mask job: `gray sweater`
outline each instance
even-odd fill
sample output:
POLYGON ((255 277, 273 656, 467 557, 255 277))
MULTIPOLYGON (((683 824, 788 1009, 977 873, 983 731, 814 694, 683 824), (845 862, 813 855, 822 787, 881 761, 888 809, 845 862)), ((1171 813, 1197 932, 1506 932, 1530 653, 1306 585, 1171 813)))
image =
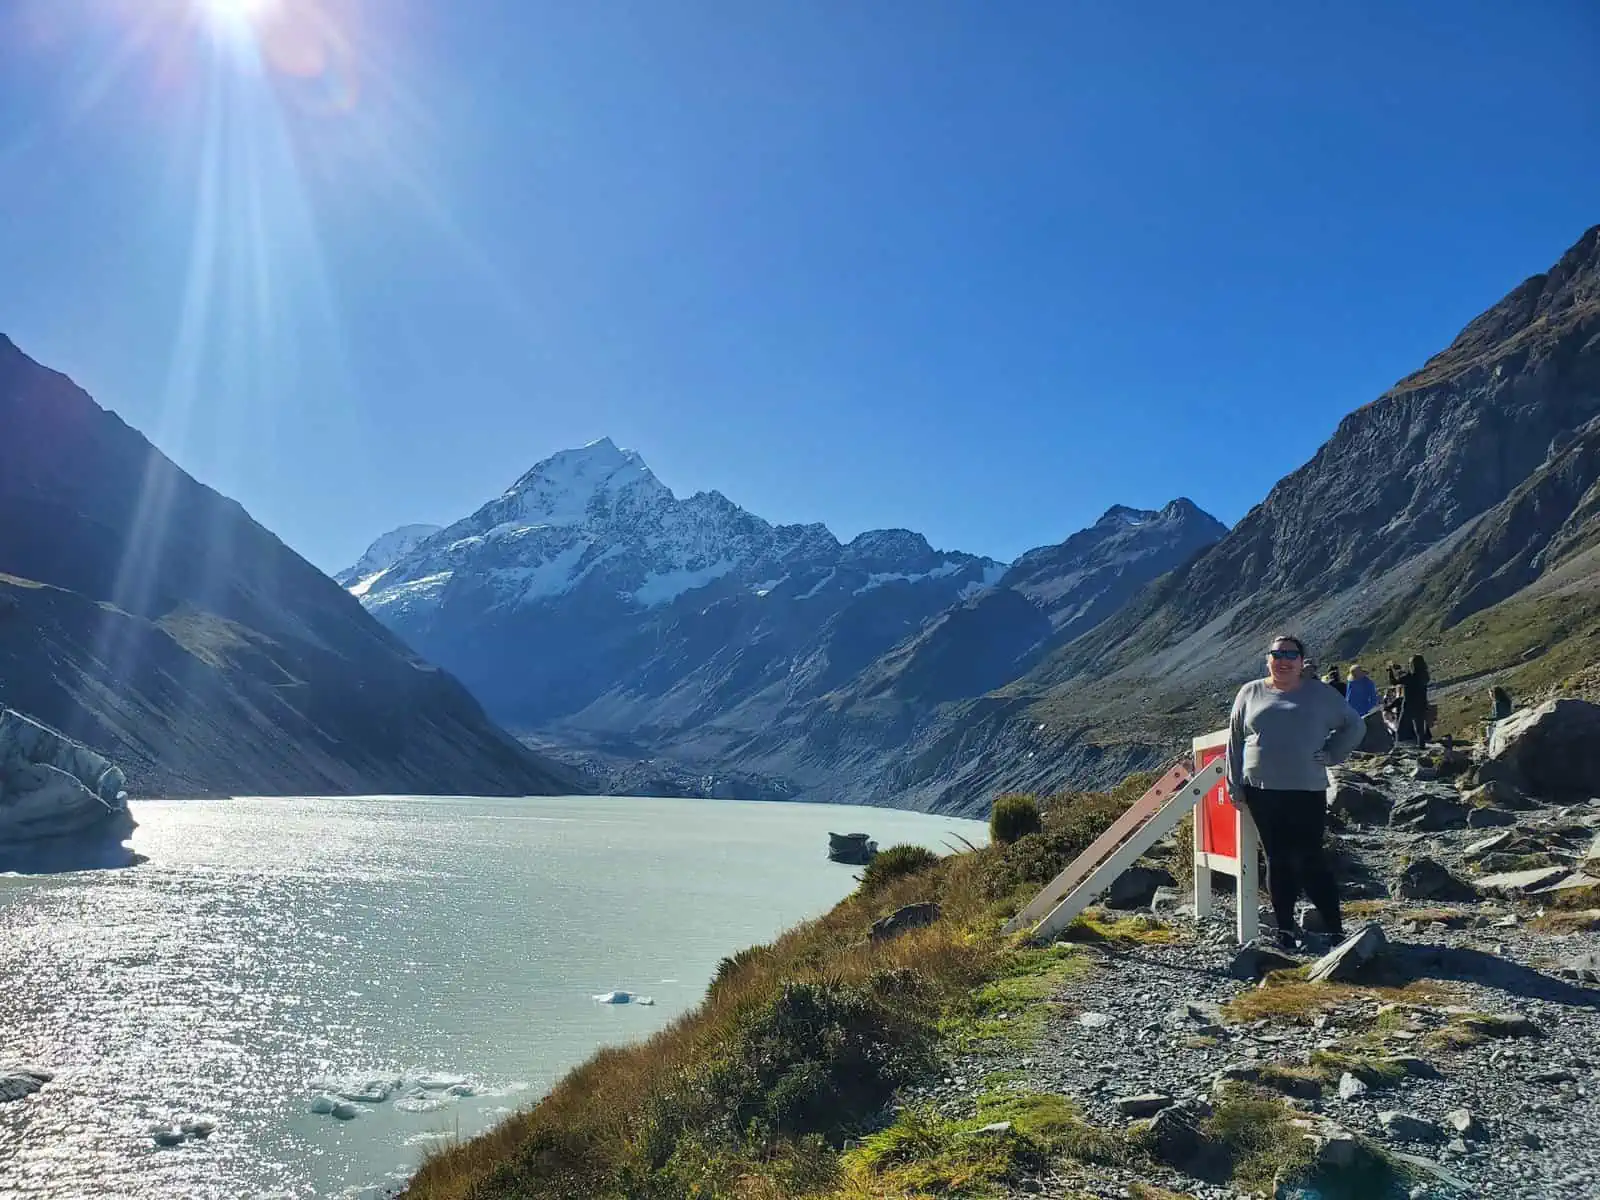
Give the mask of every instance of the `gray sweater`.
POLYGON ((1342 762, 1364 739, 1365 724, 1332 686, 1309 678, 1287 693, 1271 687, 1266 680, 1259 679, 1242 686, 1233 705, 1227 750, 1229 790, 1242 797, 1244 784, 1271 790, 1324 791, 1329 784, 1324 766, 1342 762))

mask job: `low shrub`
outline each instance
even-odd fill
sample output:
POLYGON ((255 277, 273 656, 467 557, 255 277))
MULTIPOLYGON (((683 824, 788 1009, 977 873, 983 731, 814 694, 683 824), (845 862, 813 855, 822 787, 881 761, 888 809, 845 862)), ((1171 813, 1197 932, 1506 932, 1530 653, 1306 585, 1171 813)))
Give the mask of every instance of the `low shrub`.
POLYGON ((1038 803, 1034 796, 1027 794, 1009 793, 998 796, 993 802, 990 818, 990 830, 991 842, 998 845, 1009 845, 1026 836, 1041 832, 1043 827, 1038 803))
POLYGON ((864 895, 876 895, 896 880, 923 872, 941 861, 938 855, 922 846, 910 844, 897 844, 877 854, 864 870, 860 886, 864 895))

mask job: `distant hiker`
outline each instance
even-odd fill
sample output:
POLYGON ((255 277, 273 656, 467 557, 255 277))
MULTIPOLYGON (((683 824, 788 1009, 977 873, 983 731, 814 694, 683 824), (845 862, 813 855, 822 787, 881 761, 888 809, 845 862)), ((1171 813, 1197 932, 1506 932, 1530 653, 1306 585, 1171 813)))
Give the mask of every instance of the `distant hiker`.
POLYGON ((1491 689, 1491 695, 1493 720, 1501 720, 1510 716, 1513 710, 1512 696, 1503 686, 1496 686, 1491 689))
POLYGON ((1350 669, 1350 675, 1345 694, 1347 702, 1358 715, 1365 716, 1381 705, 1377 685, 1361 664, 1353 664, 1350 669))
POLYGON ((1323 681, 1335 690, 1343 697, 1347 697, 1347 684, 1341 676, 1339 667, 1335 665, 1329 669, 1323 681))
POLYGON ((1412 657, 1409 669, 1402 669, 1397 663, 1389 666, 1390 682, 1402 689, 1403 701, 1400 710, 1396 741, 1414 737, 1419 749, 1425 748, 1430 736, 1428 687, 1430 678, 1425 659, 1419 654, 1412 657))
POLYGON ((1274 639, 1267 655, 1268 678, 1251 681, 1240 689, 1231 712, 1228 745, 1228 780, 1231 794, 1246 806, 1257 828, 1268 865, 1268 888, 1278 925, 1277 941, 1284 948, 1294 948, 1299 940, 1294 907, 1302 889, 1322 916, 1326 932, 1342 937, 1338 889, 1323 851, 1328 766, 1342 762, 1364 737, 1364 722, 1333 689, 1303 670, 1304 646, 1297 637, 1281 636, 1274 639))

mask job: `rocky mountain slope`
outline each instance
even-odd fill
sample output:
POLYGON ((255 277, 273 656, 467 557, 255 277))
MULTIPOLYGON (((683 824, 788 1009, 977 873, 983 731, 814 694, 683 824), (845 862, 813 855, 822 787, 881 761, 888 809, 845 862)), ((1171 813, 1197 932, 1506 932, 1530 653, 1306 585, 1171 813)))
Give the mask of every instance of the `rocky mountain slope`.
MULTIPOLYGON (((1150 586, 1112 617, 982 700, 954 705, 902 732, 910 742, 896 759, 875 767, 868 747, 880 736, 857 723, 801 732, 828 757, 843 745, 858 777, 916 804, 979 812, 995 790, 1104 782, 1171 756, 1194 734, 1218 726, 1237 682, 1255 669, 1264 638, 1279 627, 1301 631, 1325 661, 1425 651, 1434 657, 1438 684, 1470 686, 1502 673, 1528 686, 1561 682, 1564 672, 1524 675, 1523 664, 1594 630, 1597 608, 1591 424, 1600 413, 1600 233, 1589 230, 1549 271, 1526 281, 1463 330, 1451 346, 1377 400, 1350 414, 1310 462, 1285 478, 1223 540, 1150 586)), ((750 759, 775 752, 771 744, 750 747, 750 759)), ((1571 673, 1594 659, 1568 663, 1571 673)))
POLYGON ((365 613, 357 602, 250 518, 239 505, 200 484, 60 374, 44 369, 0 336, 0 701, 91 746, 125 769, 134 794, 380 792, 527 794, 573 791, 569 773, 531 753, 487 719, 478 704, 453 678, 417 657, 365 613))
POLYGON ((424 654, 459 674, 496 716, 549 750, 565 742, 572 760, 627 790, 657 786, 778 797, 827 786, 827 772, 778 756, 741 771, 733 763, 749 740, 836 709, 848 696, 920 710, 942 701, 980 696, 1108 616, 1146 583, 1220 537, 1225 528, 1184 499, 1150 513, 1119 507, 1065 543, 1032 551, 1010 567, 969 554, 934 550, 922 536, 905 530, 871 530, 842 545, 821 525, 773 526, 711 491, 679 500, 634 453, 603 440, 544 460, 477 513, 404 549, 408 531, 387 535, 341 578, 372 612, 424 654))

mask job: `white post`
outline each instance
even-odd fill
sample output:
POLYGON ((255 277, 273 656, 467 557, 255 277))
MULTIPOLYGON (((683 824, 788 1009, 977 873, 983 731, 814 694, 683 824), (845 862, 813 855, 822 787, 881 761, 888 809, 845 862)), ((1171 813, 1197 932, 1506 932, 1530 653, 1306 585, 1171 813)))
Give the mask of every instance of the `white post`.
POLYGON ((1204 799, 1195 807, 1192 820, 1193 836, 1194 910, 1196 921, 1201 921, 1210 916, 1212 907, 1212 887, 1211 870, 1207 856, 1202 848, 1202 823, 1204 819, 1204 799))
POLYGON ((1237 937, 1241 945, 1257 937, 1259 933, 1259 900, 1257 834, 1247 808, 1238 804, 1236 843, 1239 855, 1236 892, 1237 906, 1237 937))

